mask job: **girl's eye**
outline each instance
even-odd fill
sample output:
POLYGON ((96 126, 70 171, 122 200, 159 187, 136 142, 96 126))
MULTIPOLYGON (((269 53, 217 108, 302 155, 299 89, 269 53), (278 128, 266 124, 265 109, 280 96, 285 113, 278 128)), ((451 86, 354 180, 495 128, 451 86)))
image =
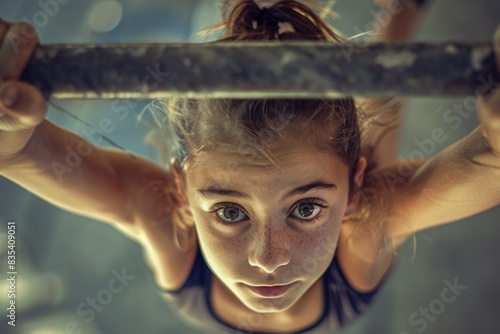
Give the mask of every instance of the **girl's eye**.
POLYGON ((244 213, 239 209, 235 207, 225 207, 218 209, 216 212, 219 218, 223 220, 225 222, 237 222, 241 221, 246 218, 246 214, 244 213))
POLYGON ((303 220, 310 220, 316 217, 321 211, 322 206, 321 206, 317 204, 309 203, 303 203, 301 204, 300 204, 293 210, 291 214, 296 218, 303 220))

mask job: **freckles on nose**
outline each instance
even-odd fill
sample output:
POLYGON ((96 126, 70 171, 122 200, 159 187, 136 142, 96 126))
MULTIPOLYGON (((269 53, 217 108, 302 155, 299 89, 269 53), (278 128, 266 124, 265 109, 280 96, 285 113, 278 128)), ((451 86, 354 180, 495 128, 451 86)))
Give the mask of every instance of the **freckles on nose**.
POLYGON ((280 232, 275 230, 267 233, 263 233, 261 237, 263 241, 266 252, 266 256, 270 257, 275 256, 283 256, 285 257, 290 255, 290 251, 289 246, 290 242, 283 231, 280 232))
POLYGON ((260 230, 255 237, 256 239, 254 243, 253 248, 249 253, 249 261, 251 265, 259 267, 270 273, 280 266, 287 265, 291 259, 291 242, 286 230, 282 228, 270 227, 266 227, 265 231, 260 230))

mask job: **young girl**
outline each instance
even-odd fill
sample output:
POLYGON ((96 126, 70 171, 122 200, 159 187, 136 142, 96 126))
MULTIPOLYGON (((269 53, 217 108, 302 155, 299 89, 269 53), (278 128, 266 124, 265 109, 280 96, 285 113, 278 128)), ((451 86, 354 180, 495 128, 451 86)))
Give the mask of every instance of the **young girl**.
MULTIPOLYGON (((319 333, 333 332, 366 310, 392 266, 395 248, 415 232, 463 218, 497 205, 499 201, 500 163, 500 91, 496 90, 487 99, 479 98, 477 110, 483 124, 467 137, 432 158, 406 162, 394 161, 394 125, 398 124, 400 103, 388 103, 382 108, 383 101, 369 100, 361 104, 350 98, 335 100, 229 100, 166 100, 168 123, 163 126, 174 138, 169 150, 174 159, 167 170, 142 158, 132 159, 122 152, 94 147, 80 137, 44 120, 47 103, 35 88, 17 80, 39 40, 32 38, 16 52, 9 41, 13 35, 26 35, 26 24, 9 24, 2 21, 0 31, 2 46, 0 57, 2 85, 0 89, 0 170, 1 174, 50 202, 67 210, 110 223, 143 246, 157 285, 165 292, 165 297, 188 319, 204 329, 217 332, 288 333, 296 332, 319 333), (60 183, 51 165, 66 155, 68 146, 83 155, 81 164, 60 183), (388 111, 378 114, 375 109, 388 111)), ((264 10, 253 1, 235 1, 225 23, 229 35, 221 40, 341 40, 310 8, 296 1, 280 1, 264 10)), ((417 9, 404 1, 403 16, 417 9)))

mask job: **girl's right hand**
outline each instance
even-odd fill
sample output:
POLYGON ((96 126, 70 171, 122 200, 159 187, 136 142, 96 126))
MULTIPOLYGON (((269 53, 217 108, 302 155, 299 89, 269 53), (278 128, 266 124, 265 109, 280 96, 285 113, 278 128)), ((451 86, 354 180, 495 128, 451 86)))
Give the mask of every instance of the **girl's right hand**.
MULTIPOLYGON (((10 132, 33 129, 43 121, 47 112, 48 107, 47 102, 42 94, 36 87, 25 82, 18 81, 21 75, 34 51, 39 43, 39 38, 33 26, 24 22, 10 23, 0 19, 0 132, 10 132)), ((32 131, 25 131, 31 136, 32 131)))

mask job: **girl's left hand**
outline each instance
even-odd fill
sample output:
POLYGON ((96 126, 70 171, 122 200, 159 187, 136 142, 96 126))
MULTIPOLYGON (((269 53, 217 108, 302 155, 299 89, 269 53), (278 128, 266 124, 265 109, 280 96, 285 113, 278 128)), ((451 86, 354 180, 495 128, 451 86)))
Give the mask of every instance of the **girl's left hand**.
MULTIPOLYGON (((477 106, 478 117, 481 122, 480 129, 482 134, 486 138, 493 153, 500 158, 500 82, 495 82, 495 90, 487 97, 480 96, 478 99, 478 108, 477 106)), ((493 42, 496 58, 497 70, 500 76, 500 25, 496 31, 493 38, 493 42)))

